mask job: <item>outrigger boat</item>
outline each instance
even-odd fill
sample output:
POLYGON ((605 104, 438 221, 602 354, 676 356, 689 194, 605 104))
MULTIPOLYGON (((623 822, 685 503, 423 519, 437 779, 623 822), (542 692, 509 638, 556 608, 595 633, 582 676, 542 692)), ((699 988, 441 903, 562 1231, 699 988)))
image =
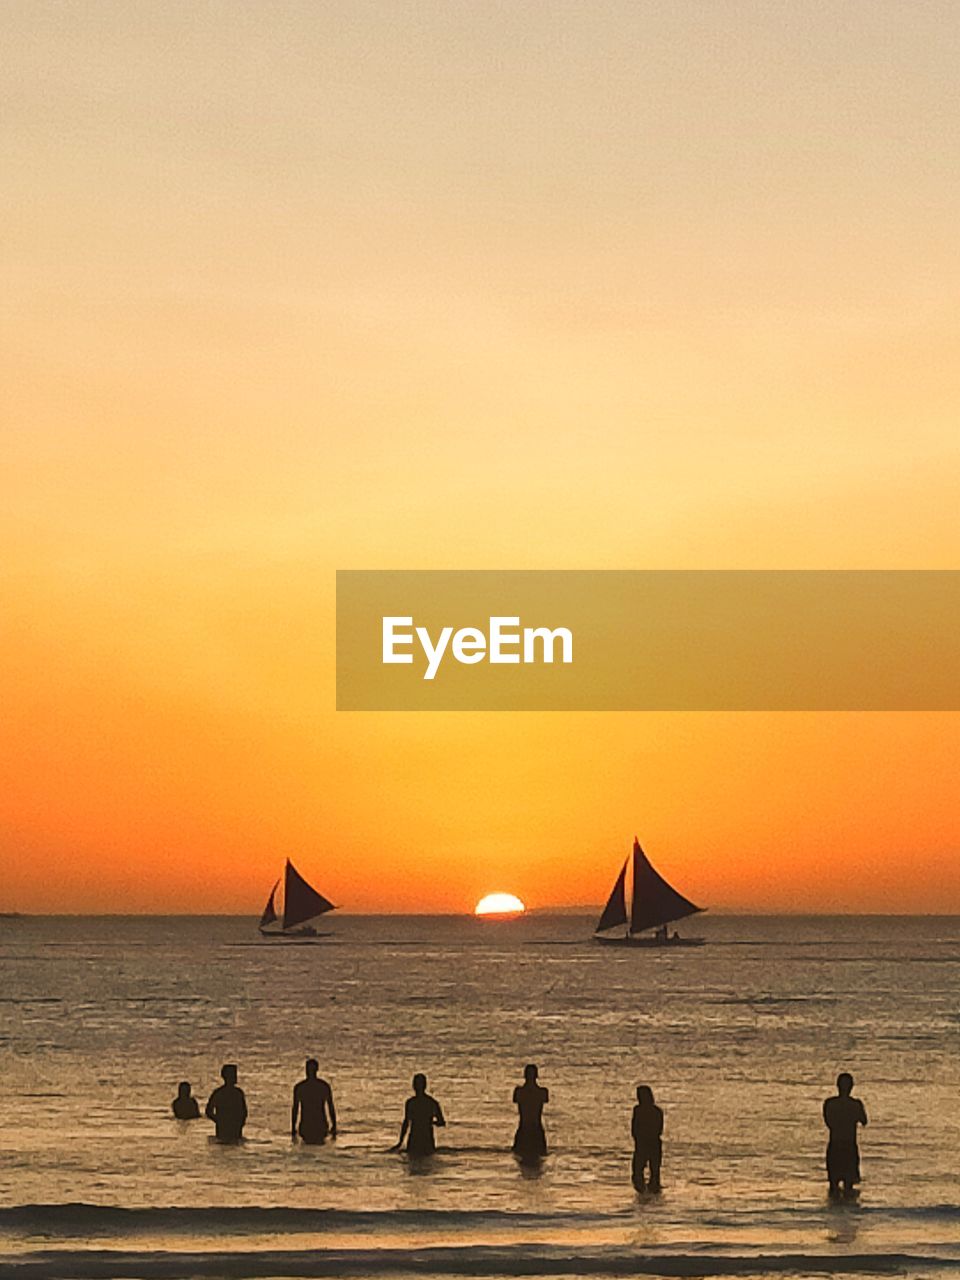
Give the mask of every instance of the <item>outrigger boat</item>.
POLYGON ((625 860, 595 930, 594 940, 605 945, 656 948, 701 946, 706 941, 701 937, 681 937, 677 932, 669 933, 666 926, 703 910, 678 893, 654 868, 635 837, 632 857, 625 860), (627 907, 627 877, 632 862, 631 904, 629 914, 627 907), (624 934, 607 932, 627 925, 624 934))
POLYGON ((283 879, 283 898, 282 913, 278 908, 277 895, 282 881, 277 881, 271 891, 259 924, 260 933, 264 938, 281 939, 296 939, 315 938, 328 935, 320 934, 310 922, 335 909, 335 905, 311 886, 287 858, 283 879))

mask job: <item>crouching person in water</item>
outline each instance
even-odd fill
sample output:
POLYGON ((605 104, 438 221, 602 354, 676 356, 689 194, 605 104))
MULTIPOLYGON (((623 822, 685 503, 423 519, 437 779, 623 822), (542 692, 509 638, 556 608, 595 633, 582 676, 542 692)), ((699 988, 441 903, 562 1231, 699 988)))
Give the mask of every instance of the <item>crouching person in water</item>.
POLYGON ((172 1110, 175 1117, 179 1120, 190 1120, 199 1118, 200 1114, 198 1101, 192 1094, 190 1082, 183 1081, 178 1084, 177 1096, 172 1103, 172 1110))
POLYGON ((852 1096, 853 1078, 849 1072, 843 1072, 837 1078, 837 1094, 825 1100, 823 1107, 823 1117, 829 1133, 826 1161, 830 1198, 853 1198, 857 1194, 855 1187, 860 1181, 860 1164, 858 1142, 858 1126, 868 1124, 864 1106, 861 1100, 852 1096))
POLYGON ((412 1086, 415 1093, 406 1101, 400 1136, 393 1150, 398 1151, 402 1149, 406 1140, 406 1153, 413 1158, 432 1155, 436 1149, 434 1128, 445 1126, 446 1122, 439 1103, 426 1092, 427 1078, 423 1073, 418 1073, 413 1077, 412 1086))
POLYGON ((247 1109, 244 1092, 237 1085, 237 1066, 233 1064, 225 1064, 221 1069, 223 1084, 213 1091, 206 1105, 205 1114, 207 1118, 214 1121, 217 1141, 224 1143, 239 1143, 242 1138, 244 1125, 247 1119, 247 1109))
POLYGON ((663 1110, 655 1104, 652 1089, 645 1085, 639 1085, 636 1090, 637 1104, 633 1109, 631 1129, 634 1143, 634 1152, 632 1166, 632 1182, 638 1193, 647 1190, 655 1193, 661 1190, 662 1137, 664 1122, 663 1110), (649 1170, 649 1182, 645 1181, 646 1170, 649 1170))

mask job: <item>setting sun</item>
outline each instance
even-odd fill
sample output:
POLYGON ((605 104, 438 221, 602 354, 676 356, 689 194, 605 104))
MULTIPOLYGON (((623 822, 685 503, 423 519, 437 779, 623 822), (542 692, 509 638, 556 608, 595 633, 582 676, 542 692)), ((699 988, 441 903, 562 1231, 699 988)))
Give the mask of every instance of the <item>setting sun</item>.
POLYGON ((499 892, 486 895, 478 902, 475 908, 475 915, 511 915, 522 914, 525 910, 525 906, 521 899, 511 894, 499 892))

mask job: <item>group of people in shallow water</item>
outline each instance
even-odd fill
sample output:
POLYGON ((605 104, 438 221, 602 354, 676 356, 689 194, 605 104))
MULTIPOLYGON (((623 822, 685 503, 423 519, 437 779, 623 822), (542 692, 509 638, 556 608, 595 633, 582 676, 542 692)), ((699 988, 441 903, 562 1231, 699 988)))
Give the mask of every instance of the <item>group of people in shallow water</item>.
MULTIPOLYGON (((853 1076, 845 1071, 837 1078, 837 1093, 823 1102, 823 1119, 829 1134, 826 1158, 830 1198, 852 1198, 860 1181, 858 1130, 868 1123, 863 1101, 853 1096, 853 1076)), ((662 1141, 665 1117, 649 1085, 638 1085, 630 1126, 633 1142, 632 1181, 638 1192, 658 1193, 661 1189, 662 1141)), ((331 1086, 319 1076, 319 1062, 311 1057, 305 1064, 305 1077, 294 1086, 291 1113, 291 1139, 317 1145, 337 1136, 337 1117, 331 1086)), ((524 1067, 524 1080, 512 1092, 519 1119, 511 1151, 524 1164, 537 1164, 548 1153, 542 1113, 549 1100, 549 1090, 540 1084, 537 1064, 524 1067)), ((406 1100, 398 1142, 390 1150, 405 1150, 410 1158, 426 1158, 436 1151, 435 1130, 447 1124, 440 1103, 427 1092, 427 1077, 418 1072, 412 1080, 413 1094, 406 1100)), ((238 1069, 234 1063, 221 1067, 222 1084, 211 1093, 203 1114, 214 1123, 217 1141, 230 1144, 241 1141, 248 1114, 244 1091, 237 1085, 238 1069)), ((171 1108, 179 1121, 200 1118, 200 1108, 188 1082, 181 1082, 171 1108)))
MULTIPOLYGON (((327 1081, 319 1077, 319 1065, 316 1059, 308 1059, 305 1066, 305 1077, 294 1086, 291 1114, 291 1137, 309 1144, 319 1144, 337 1135, 337 1117, 331 1088, 327 1081)), ((222 1084, 212 1091, 203 1114, 215 1124, 216 1139, 221 1143, 232 1144, 241 1142, 248 1115, 245 1094, 237 1083, 238 1067, 230 1062, 221 1068, 222 1084)), ((179 1120, 191 1120, 200 1118, 199 1104, 188 1081, 179 1083, 177 1095, 172 1102, 173 1115, 179 1120)))

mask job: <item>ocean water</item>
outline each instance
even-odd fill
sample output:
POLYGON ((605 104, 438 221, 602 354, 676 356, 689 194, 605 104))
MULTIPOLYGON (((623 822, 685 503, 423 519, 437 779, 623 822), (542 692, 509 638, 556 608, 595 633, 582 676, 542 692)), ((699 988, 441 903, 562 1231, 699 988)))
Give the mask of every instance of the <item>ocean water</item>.
POLYGON ((0 921, 0 1277, 419 1275, 933 1275, 960 1269, 960 924, 956 918, 739 918, 708 915, 688 928, 709 938, 704 949, 656 952, 610 950, 591 945, 589 918, 533 916, 511 923, 430 917, 331 917, 332 937, 307 945, 261 942, 253 920, 226 918, 28 918, 0 921), (859 1203, 832 1207, 825 1197, 821 1104, 840 1069, 852 1070, 871 1119, 862 1141, 864 1183, 859 1203), (202 1106, 224 1061, 237 1061, 251 1114, 244 1145, 216 1146, 206 1121, 178 1124, 169 1114, 176 1083, 189 1078, 202 1106), (629 1182, 629 1122, 635 1084, 649 1082, 666 1113, 663 1195, 640 1199, 629 1182), (546 1115, 550 1155, 537 1173, 519 1167, 508 1152, 515 1122, 510 1096, 526 1061, 536 1061, 552 1096, 546 1115), (290 1143, 290 1092, 310 1054, 334 1088, 342 1132, 321 1150, 290 1143), (411 1076, 423 1069, 448 1118, 437 1157, 420 1169, 392 1153, 411 1076))

